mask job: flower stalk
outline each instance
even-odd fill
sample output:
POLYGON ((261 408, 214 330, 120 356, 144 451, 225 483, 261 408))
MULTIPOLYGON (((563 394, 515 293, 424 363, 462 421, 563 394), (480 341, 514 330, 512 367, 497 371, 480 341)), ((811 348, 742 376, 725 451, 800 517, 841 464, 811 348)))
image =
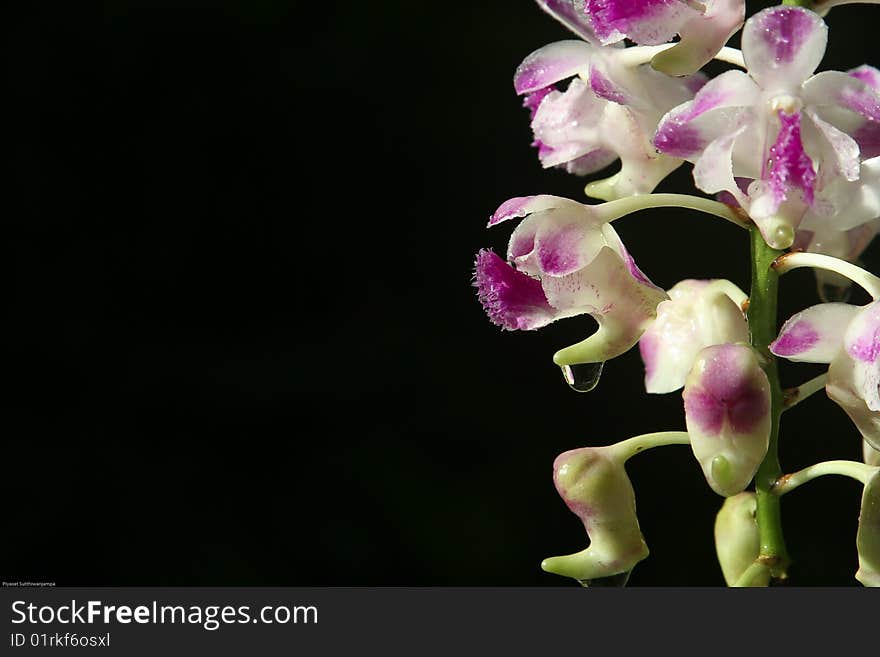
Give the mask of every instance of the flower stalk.
POLYGON ((781 252, 768 246, 757 227, 752 227, 750 236, 752 269, 750 298, 747 312, 749 323, 751 344, 764 358, 763 368, 770 384, 771 396, 771 432, 768 450, 756 474, 755 485, 757 500, 757 521, 760 538, 759 561, 768 567, 773 578, 777 580, 785 579, 790 561, 785 543, 781 521, 780 498, 772 493, 773 486, 782 473, 778 456, 779 428, 784 401, 775 358, 767 348, 776 336, 777 324, 778 273, 771 266, 781 252))

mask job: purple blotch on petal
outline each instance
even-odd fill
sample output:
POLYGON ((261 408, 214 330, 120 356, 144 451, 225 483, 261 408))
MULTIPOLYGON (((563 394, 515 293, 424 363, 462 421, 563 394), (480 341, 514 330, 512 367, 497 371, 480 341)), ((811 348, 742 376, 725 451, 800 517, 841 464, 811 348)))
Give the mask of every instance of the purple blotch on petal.
POLYGON ((495 253, 484 249, 477 254, 475 269, 474 284, 478 291, 478 298, 489 318, 493 323, 509 330, 526 330, 538 328, 553 321, 555 312, 548 302, 539 281, 516 270, 495 253))
POLYGON ((723 405, 711 395, 702 390, 694 390, 685 392, 684 399, 685 411, 689 421, 695 421, 705 434, 717 434, 721 431, 725 414, 723 405))
POLYGON ((866 363, 875 363, 880 355, 880 306, 876 302, 865 311, 859 319, 860 334, 847 345, 847 351, 853 358, 866 363))
POLYGON ((866 85, 860 88, 854 89, 850 88, 846 89, 842 92, 840 101, 843 106, 863 116, 872 121, 880 121, 880 94, 874 89, 866 85))
POLYGON ((808 321, 798 321, 790 326, 784 326, 783 331, 779 336, 769 347, 772 353, 778 356, 787 357, 802 353, 812 348, 819 340, 819 334, 808 321))
POLYGON ((594 29, 600 38, 605 39, 616 31, 627 33, 631 28, 634 22, 648 21, 662 13, 664 9, 677 4, 679 0, 586 0, 587 13, 590 15, 594 29))
POLYGON ((816 176, 812 162, 803 147, 800 130, 800 112, 789 114, 779 110, 780 129, 775 142, 770 148, 769 181, 776 200, 780 202, 787 198, 788 188, 799 188, 803 193, 804 201, 808 204, 813 204, 816 176))
POLYGON ((688 419, 695 421, 707 434, 719 433, 725 421, 737 433, 745 434, 753 431, 756 425, 765 418, 769 408, 769 395, 752 374, 751 367, 744 366, 742 349, 748 348, 732 345, 721 345, 710 349, 712 356, 708 358, 697 389, 686 389, 684 396, 688 419))
POLYGON ((590 71, 590 82, 591 90, 598 96, 607 100, 623 105, 627 104, 627 97, 596 67, 592 67, 590 71))
POLYGON ((864 65, 848 71, 848 75, 861 81, 878 91, 880 91, 880 71, 877 69, 869 65, 864 65))
POLYGON ((580 243, 584 236, 583 228, 575 224, 568 224, 557 229, 541 238, 537 254, 541 270, 549 275, 558 276, 566 275, 576 270, 580 261, 579 252, 580 243))
POLYGON ((760 20, 765 42, 777 62, 786 63, 791 62, 795 57, 803 44, 815 27, 815 19, 810 13, 799 8, 779 7, 761 16, 760 20))

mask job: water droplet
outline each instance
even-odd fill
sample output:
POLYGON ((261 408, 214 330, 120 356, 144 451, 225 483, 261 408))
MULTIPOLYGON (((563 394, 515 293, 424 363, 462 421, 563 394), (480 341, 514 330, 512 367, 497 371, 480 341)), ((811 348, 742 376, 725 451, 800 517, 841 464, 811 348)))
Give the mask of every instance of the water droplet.
POLYGON ((588 392, 594 389, 598 383, 604 366, 604 362, 586 363, 561 366, 564 379, 572 389, 578 392, 588 392))
POLYGON ((825 282, 819 282, 818 286, 818 294, 822 302, 846 302, 850 299, 852 292, 852 287, 848 285, 846 286, 841 286, 825 282))
POLYGON ((593 587, 610 587, 608 588, 616 587, 618 588, 625 587, 632 571, 625 571, 627 572, 620 573, 606 577, 603 577, 590 580, 578 580, 582 586, 586 588, 593 587))

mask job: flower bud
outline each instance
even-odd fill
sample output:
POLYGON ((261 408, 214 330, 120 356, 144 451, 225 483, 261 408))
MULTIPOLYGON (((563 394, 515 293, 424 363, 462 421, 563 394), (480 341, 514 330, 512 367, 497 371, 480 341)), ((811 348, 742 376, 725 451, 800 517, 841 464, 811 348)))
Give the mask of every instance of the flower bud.
POLYGON ((657 308, 657 317, 641 337, 639 347, 645 366, 645 386, 648 393, 667 393, 681 388, 700 350, 710 345, 748 341, 748 324, 740 306, 748 298, 737 286, 726 280, 689 280, 680 281, 668 291, 670 299, 660 302, 657 308))
POLYGON ((640 561, 648 556, 648 549, 643 539, 636 514, 634 492, 621 460, 616 458, 612 449, 605 448, 582 448, 563 453, 554 461, 554 482, 559 493, 571 511, 581 519, 590 539, 590 546, 575 554, 548 558, 543 561, 542 568, 551 573, 574 578, 587 585, 592 580, 628 573, 640 561))
POLYGON ((857 546, 859 561, 859 569, 855 575, 856 579, 865 586, 876 587, 880 586, 880 469, 873 474, 865 485, 862 498, 857 537, 857 546))
MULTIPOLYGON (((751 492, 743 492, 726 499, 716 517, 714 529, 716 552, 727 586, 733 586, 757 558, 760 550, 759 530, 755 518, 757 506, 756 495, 751 492)), ((766 571, 754 585, 765 586, 769 583, 769 571, 766 571)))
POLYGON ((708 483, 717 494, 727 497, 742 492, 752 479, 767 451, 771 429, 770 388, 767 377, 759 365, 755 352, 749 346, 740 344, 725 344, 708 347, 702 350, 686 380, 683 394, 687 428, 694 454, 702 467, 708 483))

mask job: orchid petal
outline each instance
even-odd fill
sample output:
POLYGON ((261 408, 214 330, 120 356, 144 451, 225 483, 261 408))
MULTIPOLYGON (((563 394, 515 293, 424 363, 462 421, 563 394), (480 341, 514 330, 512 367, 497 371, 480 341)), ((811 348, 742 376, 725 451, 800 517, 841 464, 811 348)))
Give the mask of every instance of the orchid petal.
POLYGON ((587 71, 591 60, 595 55, 595 49, 583 41, 567 40, 549 44, 533 52, 524 59, 517 69, 514 76, 514 88, 518 95, 533 93, 563 80, 587 71))
POLYGON ((875 301, 862 309, 848 326, 843 342, 847 353, 853 360, 852 384, 871 411, 880 412, 880 301, 875 301))
POLYGON ((583 205, 567 198, 550 195, 534 195, 536 196, 515 197, 503 202, 491 217, 488 226, 493 226, 505 221, 516 218, 520 218, 536 212, 558 208, 583 209, 583 205))
POLYGON ((496 254, 488 250, 481 250, 477 256, 475 268, 475 284, 480 302, 492 322, 508 330, 530 330, 539 328, 553 321, 556 313, 547 301, 539 281, 515 270, 496 254))
POLYGON ((858 306, 841 303, 823 303, 808 308, 794 315, 784 323, 775 341, 768 347, 774 355, 798 362, 830 363, 839 352, 848 326, 861 310, 858 306))
POLYGON ((699 14, 696 10, 677 0, 586 0, 586 9, 594 31, 604 44, 613 43, 627 37, 639 44, 648 45, 655 45, 668 42, 677 32, 684 20, 699 14))
POLYGON ((608 150, 599 126, 606 103, 595 96, 587 86, 579 79, 574 79, 565 92, 552 92, 546 96, 536 111, 532 124, 536 142, 539 147, 539 157, 543 166, 547 168, 564 164, 578 159, 600 150, 608 150))
POLYGON ((586 13, 586 0, 536 0, 539 7, 576 34, 592 44, 600 42, 591 25, 586 13))
POLYGON ((690 159, 697 157, 710 142, 739 128, 750 117, 746 108, 757 101, 760 90, 747 75, 739 71, 728 71, 706 83, 691 101, 678 106, 667 113, 660 121, 653 142, 657 149, 672 156, 690 159))
POLYGON ((675 46, 658 54, 652 61, 653 67, 669 75, 678 76, 692 73, 708 63, 720 50, 743 23, 745 16, 745 0, 708 0, 705 13, 695 12, 687 17, 685 21, 678 29, 681 39, 675 46))
POLYGON ((829 366, 826 387, 826 394, 844 410, 861 434, 863 439, 873 447, 880 450, 880 413, 873 411, 868 407, 859 384, 856 380, 855 362, 842 350, 829 366))
POLYGON ((589 265, 568 276, 543 279, 545 293, 549 302, 564 316, 589 313, 599 322, 599 329, 586 340, 561 350, 554 357, 554 362, 561 366, 592 362, 602 362, 620 355, 635 345, 650 322, 656 315, 657 305, 668 296, 650 282, 634 264, 628 254, 615 249, 613 229, 607 225, 603 227, 610 246, 602 249, 589 265))
POLYGON ((700 351, 704 348, 715 344, 747 342, 749 338, 748 326, 740 306, 747 296, 729 281, 683 280, 668 291, 669 299, 661 302, 657 308, 657 318, 642 335, 639 345, 646 372, 645 385, 648 393, 669 393, 682 387, 700 351))
POLYGON ((736 140, 747 130, 745 125, 733 132, 722 136, 709 143, 695 163, 693 174, 695 185, 704 192, 712 194, 723 192, 729 193, 742 208, 749 210, 749 199, 742 191, 734 178, 733 163, 733 153, 736 140))
POLYGON ((781 91, 795 89, 816 70, 824 54, 827 42, 827 26, 815 13, 799 7, 781 6, 765 9, 751 17, 746 23, 742 35, 742 52, 750 75, 764 90, 781 91))

